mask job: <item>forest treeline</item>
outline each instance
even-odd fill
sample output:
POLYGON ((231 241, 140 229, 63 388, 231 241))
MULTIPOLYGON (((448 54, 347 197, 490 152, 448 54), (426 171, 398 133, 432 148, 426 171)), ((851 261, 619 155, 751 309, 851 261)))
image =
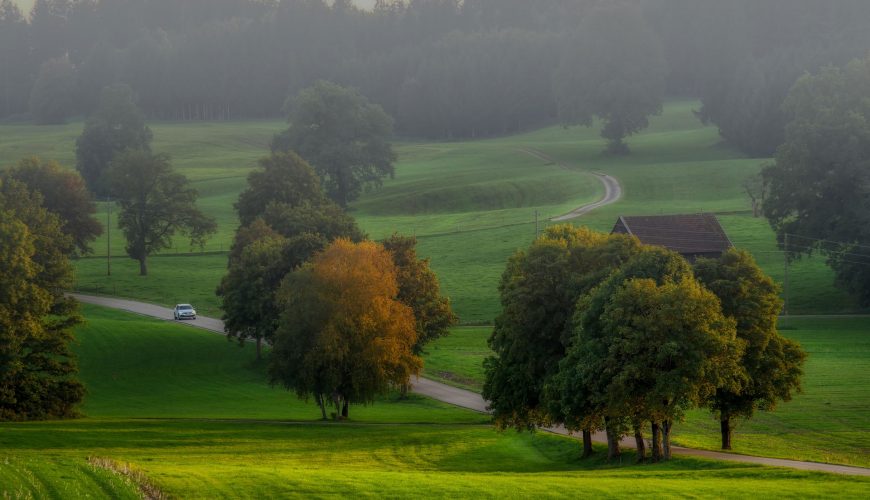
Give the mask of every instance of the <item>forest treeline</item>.
MULTIPOLYGON (((101 88, 114 83, 127 83, 137 92, 140 106, 150 118, 174 120, 211 120, 282 116, 283 101, 319 79, 351 86, 394 117, 400 135, 437 138, 462 138, 506 134, 558 120, 556 79, 580 39, 595 45, 595 40, 576 36, 587 15, 617 2, 597 0, 379 0, 373 11, 361 11, 345 0, 37 0, 31 13, 23 13, 9 0, 0 0, 0 117, 32 116, 37 122, 57 122, 95 109, 101 88)), ((724 138, 749 154, 770 155, 783 140, 782 101, 798 76, 826 65, 840 65, 870 50, 870 3, 863 0, 629 0, 621 3, 636 8, 662 50, 667 96, 700 98, 699 118, 718 126, 724 138)), ((596 49, 606 57, 610 46, 603 40, 596 49)))

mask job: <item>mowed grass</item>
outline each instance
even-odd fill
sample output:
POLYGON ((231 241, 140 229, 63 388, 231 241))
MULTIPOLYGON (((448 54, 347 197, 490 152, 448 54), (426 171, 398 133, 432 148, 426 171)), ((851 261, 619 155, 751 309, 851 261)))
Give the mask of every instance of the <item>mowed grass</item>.
POLYGON ((389 497, 576 497, 579 493, 611 497, 649 497, 678 496, 750 498, 762 495, 792 498, 824 495, 832 491, 845 498, 864 498, 870 491, 870 479, 680 458, 666 464, 635 466, 630 454, 616 464, 604 464, 602 448, 594 459, 580 460, 578 444, 573 439, 543 434, 498 433, 483 422, 483 416, 420 398, 400 401, 387 397, 369 408, 352 408, 350 422, 319 422, 317 408, 295 401, 285 391, 266 387, 261 366, 253 362, 250 346, 241 349, 218 336, 189 327, 86 306, 89 324, 78 329, 82 376, 89 390, 84 410, 90 418, 65 422, 0 423, 0 495, 13 498, 133 498, 134 486, 125 479, 87 465, 87 457, 102 457, 141 471, 164 492, 176 498, 228 498, 368 496, 389 497))
MULTIPOLYGON (((757 412, 753 419, 739 422, 734 438, 734 449, 736 453, 870 467, 870 318, 790 318, 781 321, 781 334, 799 342, 808 354, 803 381, 803 393, 771 412, 757 412)), ((450 337, 439 339, 430 346, 426 358, 426 375, 449 384, 480 391, 484 378, 482 360, 492 354, 486 343, 491 328, 469 329, 455 329, 450 337)), ((675 425, 675 442, 683 446, 716 450, 720 447, 718 423, 708 411, 696 410, 689 413, 685 421, 675 425)))

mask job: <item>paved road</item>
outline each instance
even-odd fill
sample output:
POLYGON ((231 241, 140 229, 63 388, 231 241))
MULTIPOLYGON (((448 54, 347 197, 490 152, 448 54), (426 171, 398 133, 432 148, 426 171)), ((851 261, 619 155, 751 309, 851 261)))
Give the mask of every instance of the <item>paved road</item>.
MULTIPOLYGON (((566 214, 551 218, 550 221, 559 222, 570 220, 581 216, 593 210, 617 202, 622 196, 622 188, 617 179, 611 176, 597 172, 592 172, 603 183, 605 190, 605 194, 600 200, 579 207, 566 214)), ((545 153, 536 149, 526 148, 519 150, 523 153, 556 165, 569 170, 573 170, 568 166, 557 161, 545 153)))
MULTIPOLYGON (((870 476, 870 469, 866 468, 843 466, 819 463, 760 457, 678 447, 671 447, 675 454, 735 462, 741 462, 784 467, 802 470, 817 471, 849 475, 870 476)), ((480 394, 457 388, 421 377, 413 385, 414 392, 443 402, 483 413, 487 413, 487 406, 480 394)), ((146 303, 123 299, 77 294, 72 295, 81 302, 130 312, 169 321, 173 320, 172 309, 146 303)), ((217 319, 199 316, 194 320, 185 320, 183 324, 204 329, 224 336, 223 322, 217 319)), ((570 434, 562 427, 555 427, 544 430, 565 435, 570 434)), ((634 448, 633 438, 625 438, 621 443, 624 448, 634 448)), ((607 442, 603 432, 593 435, 593 440, 597 442, 607 442)))

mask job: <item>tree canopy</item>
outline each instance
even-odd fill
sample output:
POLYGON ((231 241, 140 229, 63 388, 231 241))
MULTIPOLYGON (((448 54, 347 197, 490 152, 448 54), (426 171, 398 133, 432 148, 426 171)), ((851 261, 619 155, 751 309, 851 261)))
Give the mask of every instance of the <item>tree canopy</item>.
POLYGON ((763 207, 765 215, 776 232, 780 246, 793 257, 819 251, 826 255, 839 283, 856 297, 862 305, 870 304, 870 255, 865 246, 870 245, 868 218, 870 203, 864 188, 870 181, 870 57, 852 62, 844 68, 826 68, 816 75, 806 75, 799 80, 785 101, 785 110, 789 118, 784 143, 777 151, 775 164, 766 168, 763 174, 769 188, 763 207))
POLYGON ((724 314, 736 321, 736 334, 744 348, 740 363, 746 378, 739 385, 732 387, 719 387, 709 399, 709 404, 721 421, 722 449, 732 449, 731 442, 735 420, 739 418, 751 418, 756 409, 773 410, 779 401, 790 401, 794 392, 800 392, 800 379, 803 373, 802 367, 806 355, 797 343, 781 336, 777 330, 777 321, 782 305, 779 295, 779 287, 757 265, 751 255, 744 251, 730 250, 717 259, 699 259, 693 267, 698 281, 718 297, 724 314))
POLYGON ((84 388, 75 378, 77 365, 69 344, 73 341, 71 328, 81 322, 75 301, 64 294, 72 285, 73 273, 67 255, 73 249, 70 237, 61 231, 59 219, 41 206, 41 194, 28 192, 25 186, 14 180, 0 178, 0 420, 28 420, 76 416, 76 406, 84 396, 84 388))
POLYGON ((82 133, 76 142, 76 166, 92 191, 101 197, 109 194, 110 182, 107 174, 111 163, 115 156, 129 149, 149 152, 152 133, 145 123, 144 115, 135 102, 135 95, 128 85, 115 85, 102 89, 98 108, 86 121, 82 133))
POLYGON ((213 219, 199 211, 195 204, 197 194, 185 176, 173 172, 167 154, 155 154, 145 151, 129 150, 115 157, 109 173, 113 195, 122 209, 117 220, 127 242, 126 251, 130 257, 140 262, 140 275, 147 275, 147 257, 153 253, 171 246, 173 236, 178 232, 189 236, 191 245, 200 245, 217 229, 213 219))
POLYGON ((326 419, 326 408, 331 402, 343 418, 347 418, 349 404, 371 404, 377 394, 408 385, 411 376, 419 373, 423 361, 412 352, 417 339, 413 310, 398 300, 399 287, 396 278, 396 268, 389 253, 382 246, 372 242, 355 243, 340 238, 308 264, 288 276, 279 291, 279 301, 283 311, 276 336, 269 372, 273 384, 280 385, 304 398, 314 397, 326 419))
POLYGON ((354 89, 343 87, 327 81, 319 81, 312 86, 303 90, 286 104, 285 109, 289 111, 289 130, 275 138, 273 150, 295 151, 309 162, 321 178, 328 196, 343 207, 360 196, 363 188, 380 185, 382 178, 394 174, 395 155, 389 142, 392 133, 393 121, 380 106, 371 103, 354 89))
POLYGON ((43 205, 47 210, 60 218, 63 231, 71 237, 78 253, 83 254, 90 252, 90 243, 103 232, 102 226, 94 216, 96 209, 91 193, 87 189, 83 180, 77 173, 63 168, 55 161, 45 161, 34 157, 20 160, 17 165, 2 172, 3 177, 16 180, 26 185, 30 191, 40 193, 43 205))

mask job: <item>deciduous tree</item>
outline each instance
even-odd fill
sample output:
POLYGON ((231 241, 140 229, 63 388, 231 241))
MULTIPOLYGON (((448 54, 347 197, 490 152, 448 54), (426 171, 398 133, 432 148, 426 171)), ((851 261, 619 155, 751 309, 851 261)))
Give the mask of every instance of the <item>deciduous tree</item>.
POLYGON ((74 378, 78 367, 69 346, 73 339, 70 328, 81 322, 75 301, 65 296, 72 283, 72 269, 66 256, 72 249, 71 239, 60 230, 60 220, 41 206, 41 194, 28 192, 25 186, 13 180, 0 179, 0 420, 24 420, 71 417, 76 414, 75 408, 84 395, 84 387, 74 378))
POLYGON ((258 162, 262 169, 251 172, 248 176, 248 186, 240 195, 235 205, 242 225, 250 224, 254 219, 263 215, 270 203, 278 203, 293 207, 305 205, 319 206, 326 202, 318 177, 311 167, 293 151, 275 152, 269 157, 263 158, 258 162))
POLYGON ((397 298, 413 310, 416 323, 417 340, 414 346, 414 353, 421 356, 425 345, 440 337, 447 335, 451 326, 456 323, 457 319, 451 308, 449 298, 441 296, 438 278, 429 266, 429 259, 418 259, 416 251, 416 238, 394 234, 383 242, 383 246, 391 255, 396 268, 399 289, 397 298))
POLYGON ((89 253, 90 249, 89 244, 103 232, 102 226, 94 216, 96 209, 91 193, 87 189, 83 180, 76 172, 64 169, 55 161, 44 161, 34 157, 21 160, 16 166, 3 172, 3 177, 14 179, 24 183, 30 191, 41 193, 43 205, 47 210, 60 218, 63 232, 71 236, 79 254, 89 253))
POLYGON ((180 232, 189 236, 191 245, 202 245, 210 234, 217 229, 213 219, 200 212, 195 205, 197 194, 185 176, 173 172, 167 155, 140 151, 130 150, 116 157, 112 164, 110 173, 112 192, 121 208, 118 223, 127 241, 126 249, 129 256, 140 263, 140 275, 147 276, 147 257, 154 252, 169 247, 175 233, 180 232))
POLYGON ((289 113, 289 129, 274 139, 273 150, 294 151, 309 162, 321 178, 329 197, 343 207, 357 198, 365 187, 380 185, 383 177, 394 174, 395 155, 389 142, 392 133, 393 121, 380 106, 371 103, 355 90, 324 81, 319 81, 313 86, 303 90, 295 98, 288 100, 285 108, 289 113))
POLYGON ((152 133, 145 123, 144 115, 136 105, 135 95, 129 86, 121 84, 107 87, 102 90, 98 107, 94 113, 88 117, 81 135, 76 142, 76 167, 92 191, 100 196, 108 196, 110 184, 107 174, 111 163, 115 156, 128 149, 146 151, 150 151, 150 143, 152 139, 152 133))
POLYGON ((395 266, 389 253, 374 242, 355 243, 340 238, 308 264, 287 277, 279 293, 282 314, 271 359, 270 376, 272 383, 280 385, 304 398, 314 397, 326 419, 326 407, 331 400, 342 417, 348 418, 348 404, 371 404, 377 394, 408 385, 411 376, 418 374, 423 362, 413 351, 417 338, 413 311, 397 299, 398 289, 395 266))
POLYGON ((778 286, 757 265, 751 255, 744 251, 730 250, 717 259, 699 259, 694 266, 695 273, 699 281, 719 298, 724 315, 736 321, 736 334, 745 347, 740 362, 747 379, 737 387, 719 387, 708 403, 719 418, 723 449, 731 449, 733 429, 737 418, 751 418, 756 409, 773 410, 779 401, 789 401, 795 392, 800 392, 800 379, 803 373, 802 366, 806 355, 797 343, 777 334, 777 319, 782 306, 778 286))
POLYGON ((616 268, 641 249, 640 243, 632 237, 597 233, 585 228, 576 228, 566 225, 551 227, 525 251, 521 251, 512 256, 502 277, 499 288, 503 311, 497 318, 489 344, 495 354, 484 361, 486 373, 483 395, 488 400, 497 425, 522 429, 559 422, 564 423, 573 430, 584 432, 587 453, 591 451, 592 420, 573 421, 556 405, 545 404, 544 388, 557 369, 559 361, 564 357, 571 334, 571 322, 579 297, 596 286, 616 268))
POLYGON ((792 256, 809 254, 817 250, 826 255, 839 283, 865 305, 870 303, 870 255, 865 246, 870 245, 869 217, 870 203, 865 187, 870 183, 870 57, 852 62, 844 69, 826 68, 818 74, 803 76, 791 91, 784 105, 789 120, 785 142, 777 151, 775 164, 765 169, 763 175, 769 186, 769 192, 764 204, 765 215, 776 232, 780 246, 792 256), (791 244, 786 247, 786 234, 791 236, 791 244))

